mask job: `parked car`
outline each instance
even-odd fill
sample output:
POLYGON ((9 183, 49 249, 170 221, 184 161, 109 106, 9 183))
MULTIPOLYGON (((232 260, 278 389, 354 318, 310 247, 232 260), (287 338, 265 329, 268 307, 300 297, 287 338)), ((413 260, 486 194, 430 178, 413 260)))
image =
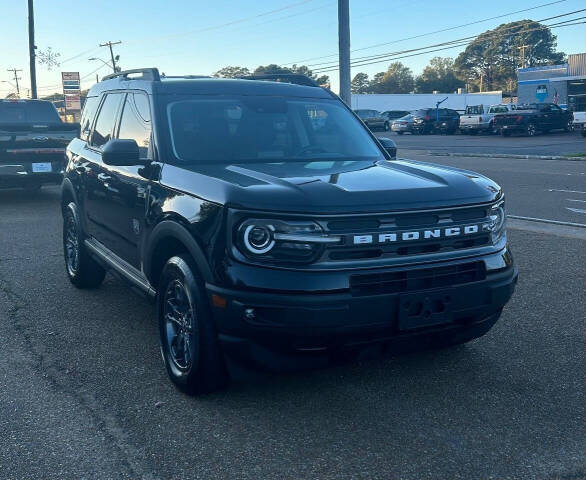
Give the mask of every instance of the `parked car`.
POLYGON ((397 110, 390 110, 388 111, 384 111, 381 115, 387 120, 389 128, 391 126, 392 126, 393 121, 403 117, 411 113, 409 111, 397 110))
POLYGON ((573 112, 573 128, 576 130, 580 130, 583 137, 586 136, 586 111, 577 111, 573 112))
MULTIPOLYGON (((320 87, 249 79, 230 79, 161 77, 156 68, 113 73, 90 89, 83 115, 85 129, 67 148, 68 163, 62 188, 63 242, 66 273, 77 288, 98 288, 107 269, 156 302, 162 356, 169 378, 183 391, 192 394, 218 389, 228 382, 225 354, 247 355, 275 369, 301 358, 304 362, 370 343, 416 341, 438 346, 460 344, 484 335, 494 325, 514 291, 517 277, 505 230, 505 198, 499 185, 484 176, 460 169, 406 160, 393 160, 385 148, 334 93, 320 87), (316 117, 325 119, 321 126, 310 121, 316 117)), ((119 373, 133 381, 132 370, 119 373)))
POLYGON ((377 129, 388 131, 390 127, 390 123, 379 111, 375 110, 358 109, 354 111, 369 128, 373 131, 377 129))
POLYGON ((392 131, 398 133, 400 136, 406 132, 413 133, 413 129, 414 117, 411 113, 392 122, 391 129, 392 131))
POLYGON ((480 132, 488 133, 491 134, 496 132, 493 123, 494 115, 498 113, 506 113, 516 109, 516 105, 512 104, 500 104, 489 106, 481 105, 467 106, 465 112, 460 118, 460 131, 464 134, 468 133, 474 135, 480 132))
POLYGON ((63 123, 54 105, 50 101, 17 99, 5 99, 0 101, 0 188, 16 187, 37 190, 43 185, 50 184, 61 184, 65 162, 65 147, 71 140, 79 135, 80 126, 76 123, 63 123))
POLYGON ((413 131, 420 134, 439 133, 443 133, 454 134, 457 130, 459 126, 459 114, 455 110, 443 108, 435 109, 434 107, 429 109, 422 109, 411 112, 414 117, 413 126, 413 131))
POLYGON ((572 124, 572 112, 562 109, 557 105, 553 103, 544 103, 536 104, 531 104, 519 105, 515 111, 506 113, 499 113, 494 116, 494 127, 500 131, 503 136, 508 136, 514 132, 524 133, 528 136, 534 136, 539 132, 546 133, 552 130, 562 130, 567 131, 571 130, 572 124))

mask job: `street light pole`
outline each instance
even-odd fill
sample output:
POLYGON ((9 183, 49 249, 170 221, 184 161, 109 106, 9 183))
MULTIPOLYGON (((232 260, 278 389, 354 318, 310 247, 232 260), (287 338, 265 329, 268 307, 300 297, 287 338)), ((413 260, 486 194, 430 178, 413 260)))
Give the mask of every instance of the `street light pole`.
POLYGON ((340 97, 349 107, 351 104, 351 90, 350 67, 350 36, 349 13, 349 0, 338 0, 338 22, 339 44, 339 69, 340 97))
POLYGON ((31 88, 31 98, 36 99, 37 97, 36 67, 35 54, 34 25, 34 17, 33 0, 28 0, 28 19, 29 41, 29 54, 30 66, 31 88))

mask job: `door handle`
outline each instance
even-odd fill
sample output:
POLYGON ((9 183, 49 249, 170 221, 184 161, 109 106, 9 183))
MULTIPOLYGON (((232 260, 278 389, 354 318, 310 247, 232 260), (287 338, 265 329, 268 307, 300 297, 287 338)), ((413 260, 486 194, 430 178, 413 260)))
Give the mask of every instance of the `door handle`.
POLYGON ((111 180, 112 177, 103 173, 101 173, 97 175, 98 180, 102 182, 106 182, 110 180, 111 180))

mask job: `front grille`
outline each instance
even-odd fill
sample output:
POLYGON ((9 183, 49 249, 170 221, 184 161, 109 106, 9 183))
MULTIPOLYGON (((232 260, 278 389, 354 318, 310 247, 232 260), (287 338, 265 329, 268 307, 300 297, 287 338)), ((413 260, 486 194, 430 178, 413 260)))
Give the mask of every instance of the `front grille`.
POLYGON ((328 235, 340 235, 344 240, 338 244, 330 244, 325 247, 323 259, 330 262, 392 258, 446 252, 450 252, 487 246, 491 241, 490 235, 484 231, 468 235, 430 237, 404 241, 400 239, 396 241, 380 242, 376 241, 381 234, 410 231, 422 231, 430 229, 440 229, 442 232, 451 227, 461 227, 472 224, 480 225, 488 222, 489 206, 462 208, 450 210, 373 215, 328 219, 322 220, 322 226, 328 235), (354 236, 370 235, 374 241, 368 243, 355 243, 354 236))
POLYGON ((471 262, 462 264, 430 268, 370 274, 350 275, 350 285, 352 296, 358 296, 411 292, 439 288, 443 288, 480 281, 486 278, 484 262, 471 262))

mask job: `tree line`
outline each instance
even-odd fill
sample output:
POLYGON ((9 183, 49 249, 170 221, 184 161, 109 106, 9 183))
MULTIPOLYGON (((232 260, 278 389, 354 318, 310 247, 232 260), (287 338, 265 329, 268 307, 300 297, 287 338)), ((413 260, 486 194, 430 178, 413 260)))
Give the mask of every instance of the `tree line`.
MULTIPOLYGON (((392 62, 385 71, 377 73, 371 78, 364 72, 357 73, 352 80, 351 89, 353 93, 431 93, 435 91, 443 93, 450 93, 467 86, 470 92, 497 90, 512 92, 516 91, 517 69, 522 64, 526 67, 564 63, 566 57, 564 53, 556 51, 556 37, 547 26, 531 20, 522 20, 504 24, 483 33, 470 42, 457 58, 433 57, 420 75, 415 76, 411 70, 401 62, 392 62)), ((276 64, 270 64, 265 66, 260 66, 252 71, 245 67, 226 66, 215 73, 216 77, 234 77, 267 73, 275 74, 298 73, 311 77, 320 85, 329 85, 329 76, 316 74, 305 65, 294 65, 290 67, 283 67, 276 64)))

